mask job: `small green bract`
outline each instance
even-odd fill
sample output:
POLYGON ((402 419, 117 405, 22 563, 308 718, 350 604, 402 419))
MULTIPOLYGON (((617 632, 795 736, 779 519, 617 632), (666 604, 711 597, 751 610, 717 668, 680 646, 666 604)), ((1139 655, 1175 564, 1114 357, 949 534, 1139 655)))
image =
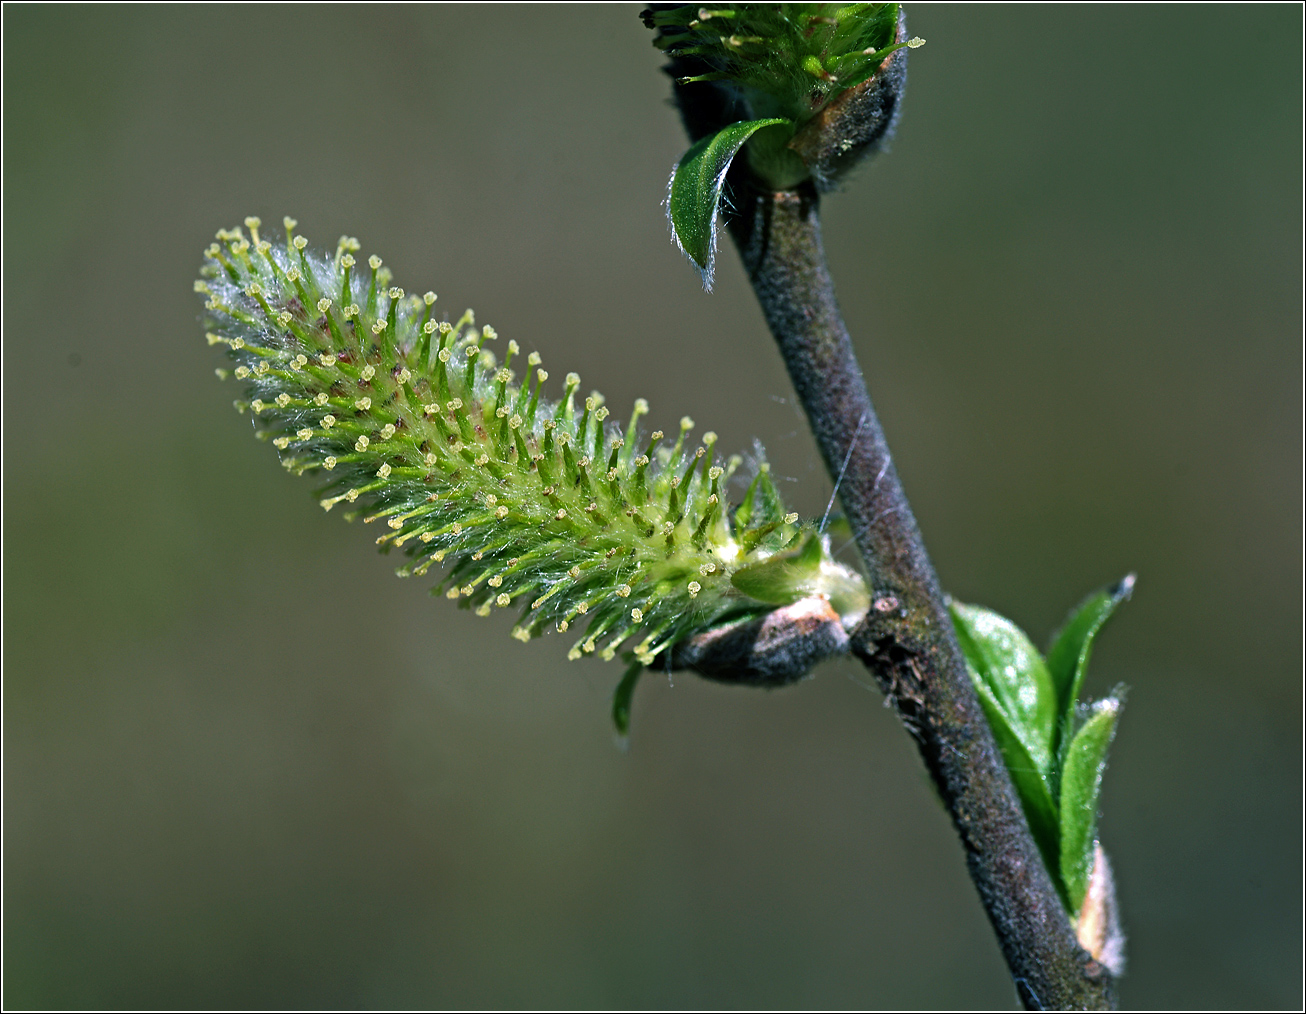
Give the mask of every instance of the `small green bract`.
MULTIPOLYGON (((521 610, 513 635, 525 642, 549 629, 578 632, 568 657, 591 653, 649 666, 676 643, 726 622, 774 610, 776 594, 764 602, 746 595, 732 580, 786 549, 820 539, 822 571, 837 589, 863 589, 861 577, 829 559, 828 542, 786 509, 762 460, 737 508, 727 503, 727 483, 744 462, 738 455, 718 464, 715 433, 690 441, 694 423, 685 417, 670 441, 660 430, 643 439, 638 423, 649 407, 639 399, 624 430, 614 424, 599 392, 580 397, 580 377, 568 373, 559 401, 543 395, 548 376, 534 351, 524 358, 515 339, 496 355, 494 329, 476 326, 470 309, 452 323, 436 318, 434 292, 415 297, 394 286, 379 257, 357 262, 358 241, 342 236, 334 255, 311 251, 286 218, 284 242, 260 238, 258 218, 247 219, 243 230, 222 230, 209 248, 196 289, 204 295, 208 341, 226 346, 235 369, 217 371, 246 385, 236 408, 251 413, 259 437, 274 444, 286 469, 321 479, 316 495, 327 511, 338 505, 381 530, 375 542, 410 558, 397 573, 421 577, 438 564, 439 590, 484 617, 497 607, 521 610)), ((795 582, 790 601, 822 591, 809 577, 795 582)), ((864 610, 864 589, 851 597, 864 610)))

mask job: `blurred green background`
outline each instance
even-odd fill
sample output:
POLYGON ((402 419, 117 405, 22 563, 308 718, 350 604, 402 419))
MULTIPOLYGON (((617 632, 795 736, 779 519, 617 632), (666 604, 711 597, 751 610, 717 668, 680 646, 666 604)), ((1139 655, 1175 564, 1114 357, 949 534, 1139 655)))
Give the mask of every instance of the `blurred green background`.
MULTIPOLYGON (((230 407, 236 389, 216 382, 190 282, 216 228, 293 213, 316 245, 356 234, 411 291, 433 287, 454 316, 464 307, 623 406, 643 395, 664 427, 688 412, 732 449, 763 440, 797 510, 819 513, 831 490, 733 251, 725 251, 712 296, 671 246, 659 200, 685 143, 638 7, 4 7, 4 1006, 1011 1007, 1015 997, 954 837, 909 741, 854 663, 827 664, 808 682, 773 694, 653 677, 639 688, 630 753, 615 750, 607 708, 616 666, 565 660, 561 641, 519 645, 506 615, 483 621, 394 578, 367 531, 325 515, 230 407)), ((838 293, 943 585, 1012 616, 1041 644, 1080 596, 1135 569, 1139 588, 1098 644, 1088 689, 1131 688, 1104 790, 1102 836, 1116 864, 1132 961, 1121 995, 1128 1007, 1297 1007, 1301 1002, 1301 12, 1297 7, 965 8, 913 8, 910 88, 894 147, 823 206, 838 293)))

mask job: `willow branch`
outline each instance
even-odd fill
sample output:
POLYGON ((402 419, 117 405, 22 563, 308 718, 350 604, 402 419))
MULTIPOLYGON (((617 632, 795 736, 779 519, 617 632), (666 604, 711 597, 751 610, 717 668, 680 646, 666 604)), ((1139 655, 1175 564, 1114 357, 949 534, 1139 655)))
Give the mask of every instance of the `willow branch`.
POLYGON ((795 192, 765 192, 744 181, 734 189, 734 211, 727 223, 832 477, 843 472, 838 493, 868 572, 875 601, 866 621, 853 635, 853 650, 873 675, 917 745, 962 841, 970 873, 995 931, 1023 1003, 1030 1009, 1111 1009, 1115 1003, 1114 980, 1106 969, 1081 948, 1037 847, 972 686, 941 591, 872 404, 835 296, 821 241, 817 193, 811 187, 795 192))

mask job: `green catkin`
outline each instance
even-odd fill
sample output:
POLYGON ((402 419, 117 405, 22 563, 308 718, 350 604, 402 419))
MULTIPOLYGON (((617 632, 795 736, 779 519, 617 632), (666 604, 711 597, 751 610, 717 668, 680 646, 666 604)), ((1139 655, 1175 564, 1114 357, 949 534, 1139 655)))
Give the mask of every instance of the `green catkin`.
MULTIPOLYGON (((250 412, 259 438, 272 441, 286 469, 321 480, 315 493, 326 510, 343 503, 381 529, 377 545, 409 556, 399 575, 422 576, 436 563, 445 569, 437 589, 481 615, 512 606, 521 611, 513 636, 525 641, 552 629, 581 631, 568 657, 621 655, 637 665, 653 665, 668 648, 715 626, 776 608, 740 592, 731 577, 802 541, 810 529, 785 511, 763 464, 738 512, 726 505, 723 470, 712 465, 715 434, 693 452, 684 443, 693 423, 686 417, 674 448, 661 447, 657 431, 638 455, 638 422, 649 406, 639 399, 624 434, 612 423, 597 391, 575 412, 579 376, 568 373, 562 398, 552 405, 541 393, 548 375, 533 352, 519 387, 509 365, 520 347, 511 341, 502 368, 485 345, 497 336, 490 326, 474 332, 471 310, 453 325, 431 320, 435 294, 406 299, 373 255, 368 276, 354 271, 358 241, 342 236, 334 257, 310 250, 287 218, 285 244, 258 239, 259 219, 247 219, 256 256, 240 229, 222 231, 207 251, 197 288, 204 295, 209 344, 225 344, 245 391, 236 408, 250 412)), ((825 557, 841 588, 861 580, 825 557)), ((812 591, 810 583, 793 591, 794 600, 812 591)))

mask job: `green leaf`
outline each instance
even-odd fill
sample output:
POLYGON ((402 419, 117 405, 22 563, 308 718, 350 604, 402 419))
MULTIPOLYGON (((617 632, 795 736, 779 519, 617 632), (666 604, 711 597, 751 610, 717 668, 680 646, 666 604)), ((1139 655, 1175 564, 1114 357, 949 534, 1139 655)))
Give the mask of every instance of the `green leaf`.
POLYGON ((994 697, 986 682, 968 660, 967 667, 981 704, 1019 796, 1033 835, 1049 871, 1058 869, 1058 819, 1047 777, 1029 753, 1023 740, 1010 723, 1002 707, 994 697))
POLYGON ((1087 667, 1094 638, 1119 604, 1131 595, 1136 577, 1131 573, 1117 584, 1092 594, 1072 612, 1065 625, 1056 636, 1047 657, 1047 663, 1056 692, 1060 714, 1065 727, 1069 727, 1073 719, 1075 706, 1087 667))
POLYGON ((821 537, 811 530, 803 542, 794 548, 782 550, 760 563, 737 570, 732 576, 732 584, 746 595, 765 603, 777 605, 788 605, 817 590, 824 553, 821 537))
POLYGON ((754 133, 766 127, 793 123, 783 117, 736 122, 695 143, 680 160, 671 178, 667 207, 675 238, 682 251, 695 263, 703 277, 705 288, 711 289, 718 205, 727 172, 737 153, 754 133))
POLYGON ((1008 723, 1041 773, 1047 778, 1053 767, 1053 732, 1057 715, 1057 701, 1051 678, 1043 658, 1021 629, 1009 620, 986 608, 953 602, 951 608, 961 647, 967 659, 975 669, 1008 723))
POLYGON ((618 734, 623 737, 628 735, 633 695, 639 678, 644 668, 641 663, 636 662, 629 667, 616 688, 614 694, 612 715, 618 734))
POLYGON ((1031 827, 1032 832, 1050 871, 1058 869, 1058 823, 1053 785, 1055 777, 1052 737, 1056 715, 1056 702, 1051 680, 1041 655, 1018 626, 989 609, 952 602, 951 610, 959 642, 968 664, 968 670, 1031 827))
POLYGON ((1096 834, 1097 805, 1107 751, 1113 736, 1122 703, 1118 697, 1111 697, 1092 704, 1087 719, 1071 740, 1065 756, 1061 777, 1060 822, 1060 872, 1071 910, 1077 913, 1083 901, 1092 869, 1096 834))

